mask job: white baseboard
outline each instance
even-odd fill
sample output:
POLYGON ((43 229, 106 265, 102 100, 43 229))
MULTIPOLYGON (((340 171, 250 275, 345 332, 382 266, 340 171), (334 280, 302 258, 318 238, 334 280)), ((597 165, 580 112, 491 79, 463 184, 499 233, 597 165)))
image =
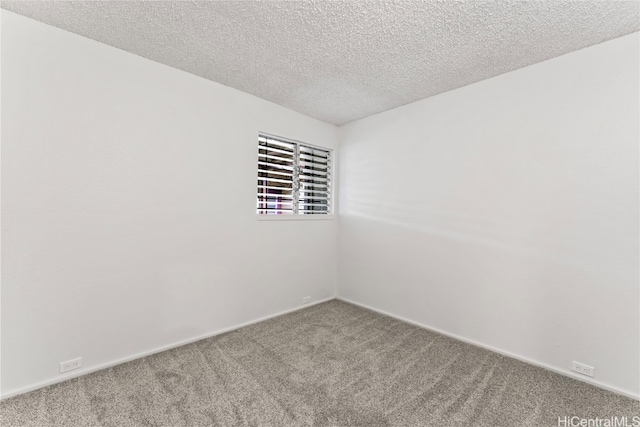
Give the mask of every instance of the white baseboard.
POLYGON ((257 323, 277 317, 303 309, 335 299, 335 295, 328 298, 318 301, 311 302, 307 304, 253 320, 231 327, 219 330, 192 338, 153 349, 122 358, 109 362, 79 370, 68 375, 58 378, 54 378, 25 387, 13 390, 0 394, 0 400, 4 400, 15 396, 79 377, 101 370, 168 350, 239 329, 257 323))
POLYGON ((563 370, 559 368, 515 354, 481 343, 432 327, 393 314, 337 295, 336 299, 355 305, 359 307, 379 313, 430 331, 491 351, 532 365, 537 366, 564 376, 584 382, 592 385, 635 400, 640 400, 640 395, 635 394, 595 380, 591 380, 567 370, 563 370))

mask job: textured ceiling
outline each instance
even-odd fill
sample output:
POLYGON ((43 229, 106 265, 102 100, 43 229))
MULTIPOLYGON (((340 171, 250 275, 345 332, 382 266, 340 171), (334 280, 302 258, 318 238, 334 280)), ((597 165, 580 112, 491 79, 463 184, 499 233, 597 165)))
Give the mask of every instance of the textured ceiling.
POLYGON ((2 1, 3 8, 238 89, 327 122, 338 125, 636 31, 640 28, 640 3, 636 1, 537 1, 441 2, 421 0, 375 1, 344 1, 309 0, 260 2, 248 1, 2 1))

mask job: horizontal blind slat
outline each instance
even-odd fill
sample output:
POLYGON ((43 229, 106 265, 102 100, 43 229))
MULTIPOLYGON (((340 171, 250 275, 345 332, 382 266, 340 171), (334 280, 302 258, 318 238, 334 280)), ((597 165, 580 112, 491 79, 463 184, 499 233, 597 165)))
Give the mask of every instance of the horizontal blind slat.
POLYGON ((258 156, 263 159, 267 159, 274 160, 282 162, 293 165, 294 163, 294 159, 292 158, 285 158, 277 156, 259 153, 258 156))
POLYGON ((258 191, 262 190, 271 189, 283 191, 287 191, 291 192, 293 189, 290 187, 282 187, 274 186, 262 185, 258 185, 258 191))
POLYGON ((330 193, 325 191, 312 191, 314 192, 308 191, 300 191, 300 197, 303 198, 330 198, 330 193))
POLYGON ((328 174, 331 170, 327 168, 322 166, 314 165, 299 165, 299 167, 302 173, 303 172, 308 171, 316 173, 321 173, 328 174))
POLYGON ((300 152, 306 154, 315 156, 328 158, 330 156, 330 152, 329 151, 318 148, 306 146, 300 143, 299 148, 300 152))
MULTIPOLYGON (((281 170, 291 170, 293 174, 293 166, 289 166, 281 165, 270 162, 263 162, 259 161, 258 164, 262 166, 270 167, 274 167, 281 170)), ((262 168, 262 170, 268 170, 263 168, 262 168)))
POLYGON ((276 194, 268 193, 257 193, 257 196, 260 201, 279 201, 283 200, 287 203, 288 203, 292 200, 293 196, 293 195, 276 194))
POLYGON ((315 171, 310 171, 304 170, 306 171, 300 171, 299 177, 301 178, 306 177, 313 179, 320 179, 327 180, 328 178, 328 174, 320 172, 321 171, 313 172, 315 171))
POLYGON ((318 191, 329 192, 329 188, 325 185, 321 185, 319 184, 315 186, 311 186, 309 185, 304 187, 304 191, 318 191))
POLYGON ((325 165, 330 164, 329 159, 319 157, 315 156, 311 156, 302 154, 300 154, 300 161, 310 163, 316 163, 325 165))
POLYGON ((258 176, 258 179, 267 179, 271 178, 275 179, 286 180, 289 182, 293 182, 293 175, 290 173, 285 173, 288 171, 276 170, 265 170, 258 170, 262 174, 258 176))
POLYGON ((258 185, 260 185, 260 181, 279 182, 277 183, 290 184, 291 186, 286 188, 292 188, 292 183, 293 185, 292 181, 285 180, 274 178, 262 177, 258 177, 258 185))
POLYGON ((290 151, 282 149, 264 145, 260 145, 259 147, 259 151, 263 151, 287 155, 293 157, 294 154, 293 151, 290 151))
POLYGON ((300 179, 301 183, 304 180, 305 183, 314 184, 320 184, 324 182, 325 186, 329 179, 325 178, 318 177, 306 175, 302 176, 301 174, 300 179))
POLYGON ((295 144, 287 142, 280 141, 273 139, 269 138, 259 139, 259 146, 264 147, 272 147, 280 149, 284 149, 284 150, 293 152, 295 148, 295 144))
POLYGON ((293 210, 291 209, 279 209, 275 208, 271 209, 265 209, 259 208, 256 210, 260 213, 280 214, 289 215, 293 215, 293 210))
POLYGON ((330 206, 330 203, 327 201, 301 201, 300 203, 299 201, 299 206, 322 206, 326 207, 330 206))

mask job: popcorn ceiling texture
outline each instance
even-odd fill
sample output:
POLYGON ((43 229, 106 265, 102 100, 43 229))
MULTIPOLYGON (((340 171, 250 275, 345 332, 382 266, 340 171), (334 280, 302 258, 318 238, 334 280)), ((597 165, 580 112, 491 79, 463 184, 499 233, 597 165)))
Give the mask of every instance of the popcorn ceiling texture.
POLYGON ((544 1, 438 2, 422 0, 385 1, 343 1, 307 0, 294 2, 212 1, 108 1, 2 1, 3 8, 255 95, 329 123, 342 124, 636 31, 640 28, 640 3, 633 1, 544 1))

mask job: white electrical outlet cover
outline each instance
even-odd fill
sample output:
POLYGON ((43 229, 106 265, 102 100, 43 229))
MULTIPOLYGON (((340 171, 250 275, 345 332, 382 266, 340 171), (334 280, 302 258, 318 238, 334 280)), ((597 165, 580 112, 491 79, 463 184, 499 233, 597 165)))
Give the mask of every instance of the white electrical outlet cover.
POLYGON ((571 369, 574 371, 579 373, 590 377, 594 377, 594 372, 595 368, 575 361, 573 361, 572 364, 571 369))
POLYGON ((63 362, 60 363, 60 371, 58 372, 62 373, 77 369, 81 367, 82 367, 82 358, 75 358, 77 359, 70 360, 63 362))

